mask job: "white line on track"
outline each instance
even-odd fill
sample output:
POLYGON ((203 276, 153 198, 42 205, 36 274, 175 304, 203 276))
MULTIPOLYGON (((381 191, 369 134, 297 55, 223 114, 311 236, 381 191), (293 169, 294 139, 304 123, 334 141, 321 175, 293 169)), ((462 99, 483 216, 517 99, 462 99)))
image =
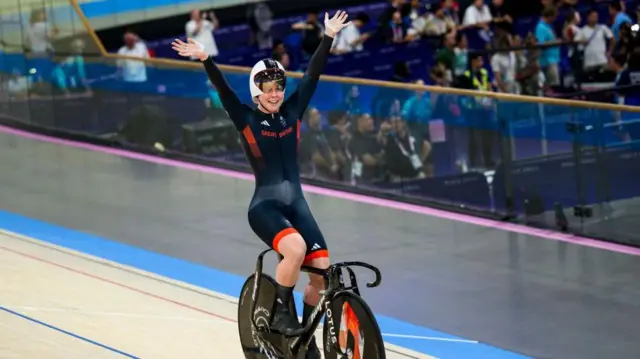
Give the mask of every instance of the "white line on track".
MULTIPOLYGON (((228 321, 211 319, 201 319, 184 317, 155 315, 132 313, 94 311, 90 310, 63 308, 47 308, 19 305, 2 305, 6 308, 17 311, 40 312, 53 312, 69 314, 77 314, 103 316, 136 318, 160 320, 182 321, 195 322, 210 323, 214 322, 219 323, 224 323, 236 325, 236 323, 228 321)), ((478 341, 452 338, 434 337, 387 333, 382 333, 382 336, 408 339, 453 342, 472 344, 478 344, 478 341)))
POLYGON ((227 320, 205 319, 191 318, 185 317, 142 314, 132 313, 112 312, 96 311, 79 309, 61 308, 47 308, 17 305, 1 305, 4 307, 15 311, 32 312, 39 312, 58 313, 73 314, 92 315, 99 316, 120 317, 150 319, 162 320, 183 321, 209 323, 227 323, 236 324, 227 320))
POLYGON ((472 344, 479 344, 478 341, 462 339, 451 338, 435 337, 422 336, 410 335, 398 334, 382 333, 383 336, 409 339, 426 340, 439 341, 454 342, 472 344))

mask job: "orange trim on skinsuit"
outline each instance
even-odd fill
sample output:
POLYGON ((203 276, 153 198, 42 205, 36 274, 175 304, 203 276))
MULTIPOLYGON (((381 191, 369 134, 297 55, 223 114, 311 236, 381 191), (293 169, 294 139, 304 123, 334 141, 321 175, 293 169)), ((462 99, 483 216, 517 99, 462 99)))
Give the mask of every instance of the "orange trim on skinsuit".
POLYGON ((273 240, 272 244, 275 251, 278 252, 278 247, 279 243, 282 239, 288 235, 293 234, 297 234, 298 232, 296 229, 292 228, 287 228, 283 230, 282 230, 278 233, 276 235, 273 240))
POLYGON ((242 132, 246 140, 249 145, 252 155, 256 158, 258 158, 262 157, 262 155, 257 144, 257 142, 249 126, 247 125, 243 130, 242 132))
POLYGON ((312 260, 318 258, 327 258, 329 257, 329 253, 327 249, 323 249, 311 253, 304 258, 303 264, 306 264, 312 260))

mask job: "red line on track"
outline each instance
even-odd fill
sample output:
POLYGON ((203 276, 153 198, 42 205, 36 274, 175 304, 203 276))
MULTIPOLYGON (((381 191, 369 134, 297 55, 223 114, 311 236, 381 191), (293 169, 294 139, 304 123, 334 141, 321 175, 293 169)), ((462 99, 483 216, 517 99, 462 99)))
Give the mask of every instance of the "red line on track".
POLYGON ((237 323, 235 319, 228 318, 212 312, 181 302, 149 292, 121 283, 83 271, 35 256, 8 248, 4 246, 0 245, 0 249, 34 260, 54 266, 78 274, 94 279, 122 288, 154 298, 159 300, 177 305, 185 308, 230 322, 237 323))

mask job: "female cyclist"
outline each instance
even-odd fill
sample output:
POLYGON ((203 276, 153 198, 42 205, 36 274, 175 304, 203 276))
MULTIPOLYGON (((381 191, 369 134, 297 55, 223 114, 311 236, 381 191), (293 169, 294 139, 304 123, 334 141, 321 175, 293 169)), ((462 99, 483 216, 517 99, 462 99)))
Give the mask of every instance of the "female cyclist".
MULTIPOLYGON (((220 70, 198 42, 188 38, 187 44, 177 38, 172 44, 174 50, 184 57, 196 57, 203 63, 209 78, 219 93, 222 104, 237 129, 242 135, 241 140, 248 160, 254 172, 256 187, 248 210, 248 221, 253 231, 268 245, 284 257, 276 267, 277 303, 271 327, 287 336, 300 327, 296 316, 288 310, 289 304, 302 264, 322 269, 328 268, 330 262, 326 243, 303 195, 297 162, 300 137, 300 120, 313 95, 330 51, 334 37, 343 28, 349 25, 346 12, 339 11, 331 18, 325 13, 325 31, 322 41, 311 58, 306 72, 291 95, 285 101, 286 74, 281 64, 274 59, 264 59, 255 64, 250 73, 249 86, 255 108, 242 104, 236 94, 230 87, 220 70)), ((320 298, 319 292, 324 286, 323 277, 310 274, 310 280, 304 292, 303 327, 320 298)), ((321 358, 314 338, 309 347, 307 358, 321 358)))

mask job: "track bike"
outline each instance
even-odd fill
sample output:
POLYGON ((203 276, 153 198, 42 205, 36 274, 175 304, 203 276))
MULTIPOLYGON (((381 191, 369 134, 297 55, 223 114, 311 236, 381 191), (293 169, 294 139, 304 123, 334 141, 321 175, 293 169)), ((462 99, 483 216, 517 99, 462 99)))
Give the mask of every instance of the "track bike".
MULTIPOLYGON (((276 282, 272 277, 262 272, 264 256, 274 249, 268 249, 259 254, 254 273, 248 277, 242 288, 238 305, 238 326, 242 348, 246 359, 304 359, 308 347, 324 315, 323 334, 323 350, 325 359, 385 359, 385 350, 380 329, 373 313, 360 294, 355 274, 351 267, 362 267, 375 272, 375 279, 365 285, 370 288, 378 286, 381 282, 381 274, 377 268, 364 262, 350 261, 332 264, 327 270, 323 270, 306 266, 301 266, 301 271, 320 275, 324 277, 325 289, 321 293, 321 299, 311 314, 305 326, 288 337, 270 328, 270 326, 276 303, 276 282), (345 284, 344 269, 348 273, 349 283, 345 284)), ((295 302, 291 300, 290 309, 292 313, 296 313, 295 302)))

